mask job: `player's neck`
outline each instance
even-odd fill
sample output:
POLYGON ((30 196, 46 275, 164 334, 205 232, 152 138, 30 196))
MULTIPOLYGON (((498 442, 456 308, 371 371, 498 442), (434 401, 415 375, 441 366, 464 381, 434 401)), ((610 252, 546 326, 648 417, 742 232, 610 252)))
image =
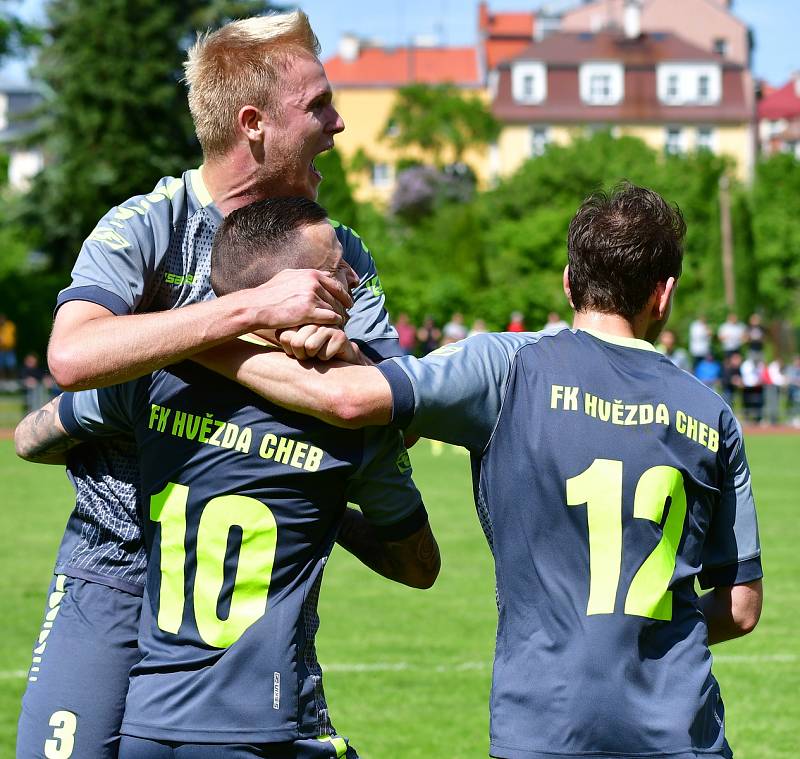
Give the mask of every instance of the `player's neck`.
POLYGON ((252 161, 250 156, 244 156, 238 151, 232 151, 223 157, 206 161, 201 168, 202 178, 214 203, 224 216, 239 208, 261 199, 263 195, 260 185, 259 166, 252 161))
POLYGON ((642 320, 631 321, 617 314, 610 314, 593 311, 583 311, 574 313, 573 328, 578 329, 592 330, 613 336, 627 338, 646 339, 648 325, 642 320))

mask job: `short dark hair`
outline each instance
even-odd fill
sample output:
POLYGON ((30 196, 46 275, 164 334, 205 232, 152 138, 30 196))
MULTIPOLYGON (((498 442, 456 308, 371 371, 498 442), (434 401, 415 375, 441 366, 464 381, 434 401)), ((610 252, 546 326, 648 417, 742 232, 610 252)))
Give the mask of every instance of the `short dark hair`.
POLYGON ((211 254, 211 285, 217 296, 261 285, 285 268, 305 268, 304 255, 307 249, 298 243, 297 232, 304 227, 326 221, 327 211, 315 202, 303 197, 287 197, 260 200, 232 211, 223 221, 214 238, 211 254))
POLYGON ((568 238, 569 283, 573 305, 577 312, 589 310, 620 315, 630 320, 643 309, 659 282, 665 282, 671 277, 679 278, 682 269, 683 247, 686 225, 678 205, 669 205, 657 192, 625 182, 617 186, 611 193, 596 192, 585 200, 570 223, 568 238))

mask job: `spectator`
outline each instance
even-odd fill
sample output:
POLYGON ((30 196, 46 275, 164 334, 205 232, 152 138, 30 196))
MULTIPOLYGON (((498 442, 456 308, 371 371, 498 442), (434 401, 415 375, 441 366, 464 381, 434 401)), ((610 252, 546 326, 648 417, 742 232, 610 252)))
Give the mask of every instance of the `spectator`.
POLYGON ((5 314, 0 314, 0 379, 12 379, 15 377, 17 364, 16 353, 16 325, 7 318, 5 314))
POLYGON ((747 327, 740 321, 735 313, 729 313, 725 322, 718 328, 717 335, 722 347, 724 353, 726 357, 736 352, 741 352, 747 337, 747 327))
POLYGON ((470 337, 474 335, 479 334, 487 333, 488 331, 487 325, 483 319, 475 319, 471 328, 468 334, 470 337))
POLYGON ((31 352, 24 356, 20 375, 20 379, 25 390, 27 413, 38 409, 46 404, 53 384, 52 380, 45 370, 41 367, 38 354, 31 352))
POLYGON ((763 422, 771 424, 778 424, 780 413, 780 402, 782 389, 786 382, 781 361, 777 359, 768 364, 763 364, 762 375, 762 384, 764 388, 764 399, 763 422))
POLYGON ((749 356, 741 363, 741 373, 743 388, 743 401, 745 418, 752 422, 761 422, 763 406, 763 388, 762 384, 764 368, 763 362, 749 356))
POLYGON ((413 355, 416 345, 416 329, 410 321, 408 314, 404 312, 399 315, 395 324, 399 339, 399 345, 406 355, 413 355))
POLYGON ((509 325, 508 323, 505 331, 510 332, 524 332, 525 330, 523 314, 517 310, 511 313, 509 325))
POLYGON ((757 313, 752 313, 748 320, 747 335, 748 355, 752 356, 756 359, 763 359, 764 346, 766 335, 765 331, 762 325, 761 316, 757 313))
POLYGON ((466 325, 465 327, 463 313, 456 312, 451 316, 451 320, 444 325, 443 330, 443 336, 442 345, 459 341, 466 338, 468 333, 466 325))
POLYGON ((682 348, 676 346, 676 335, 670 330, 666 330, 662 333, 660 341, 655 347, 668 358, 679 368, 685 371, 690 371, 690 361, 687 352, 682 348))
POLYGON ((737 352, 725 358, 722 369, 721 385, 723 397, 731 408, 734 407, 737 397, 741 394, 743 385, 741 373, 742 355, 737 352))
POLYGON ((566 328, 569 328, 569 324, 561 318, 559 314, 555 312, 549 312, 546 323, 541 331, 547 334, 554 334, 566 328))
POLYGON ((693 368, 709 354, 711 350, 711 331, 706 321, 704 316, 699 316, 689 325, 689 353, 692 359, 693 368))
POLYGON ((424 356, 431 352, 439 347, 441 338, 441 332, 435 324, 433 317, 426 316, 422 326, 417 330, 418 351, 420 356, 424 356))
POLYGON ((722 373, 721 365, 710 352, 696 366, 694 372, 695 376, 702 382, 713 389, 718 389, 722 373))
POLYGON ((796 427, 800 427, 800 355, 796 355, 786 369, 784 374, 786 381, 788 393, 788 411, 791 424, 796 427))

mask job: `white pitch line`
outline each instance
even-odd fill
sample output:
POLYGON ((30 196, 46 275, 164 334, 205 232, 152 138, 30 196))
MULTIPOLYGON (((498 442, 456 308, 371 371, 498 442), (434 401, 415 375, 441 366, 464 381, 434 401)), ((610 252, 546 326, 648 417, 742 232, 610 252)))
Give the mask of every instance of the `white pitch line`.
MULTIPOLYGON (((465 671, 489 671, 492 667, 492 660, 458 662, 432 666, 408 662, 398 662, 322 663, 323 672, 336 673, 402 672, 406 671, 443 673, 465 671)), ((794 663, 800 661, 800 657, 796 654, 779 654, 751 655, 721 654, 712 656, 715 663, 733 664, 794 663)), ((8 671, 0 671, 0 679, 20 679, 28 676, 28 670, 12 670, 8 671)))

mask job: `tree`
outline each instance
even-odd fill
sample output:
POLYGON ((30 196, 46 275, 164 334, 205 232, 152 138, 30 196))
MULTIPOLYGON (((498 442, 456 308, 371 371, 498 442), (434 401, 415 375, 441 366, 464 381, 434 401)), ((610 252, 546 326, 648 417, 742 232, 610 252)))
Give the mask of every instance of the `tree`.
POLYGON ((162 175, 177 174, 199 162, 200 156, 180 79, 187 46, 192 41, 194 30, 222 23, 230 17, 264 12, 268 4, 254 0, 184 0, 168 3, 157 0, 108 0, 98 3, 87 0, 54 0, 48 6, 47 43, 41 50, 36 73, 45 83, 47 92, 38 134, 47 159, 46 169, 38 175, 27 198, 25 217, 27 224, 38 232, 40 249, 51 257, 55 269, 68 268, 94 224, 110 207, 132 195, 147 192, 162 175))
POLYGON ((1 2, 0 7, 0 59, 19 54, 30 47, 39 44, 41 37, 38 29, 24 22, 7 9, 9 2, 1 2))
POLYGON ((477 97, 466 97, 458 88, 451 84, 430 85, 413 84, 400 89, 384 130, 388 139, 395 147, 404 148, 415 147, 430 155, 436 167, 441 167, 445 154, 451 163, 460 163, 469 148, 488 144, 497 138, 501 127, 482 100, 477 97))
POLYGON ((326 209, 330 217, 350 226, 358 228, 358 205, 353 197, 352 189, 348 181, 341 157, 338 151, 334 149, 317 156, 315 160, 315 165, 322 175, 324 180, 320 186, 318 200, 326 209))
POLYGON ((752 226, 755 266, 761 305, 769 316, 790 318, 796 326, 800 324, 800 163, 790 154, 778 154, 758 163, 752 195, 752 226))

